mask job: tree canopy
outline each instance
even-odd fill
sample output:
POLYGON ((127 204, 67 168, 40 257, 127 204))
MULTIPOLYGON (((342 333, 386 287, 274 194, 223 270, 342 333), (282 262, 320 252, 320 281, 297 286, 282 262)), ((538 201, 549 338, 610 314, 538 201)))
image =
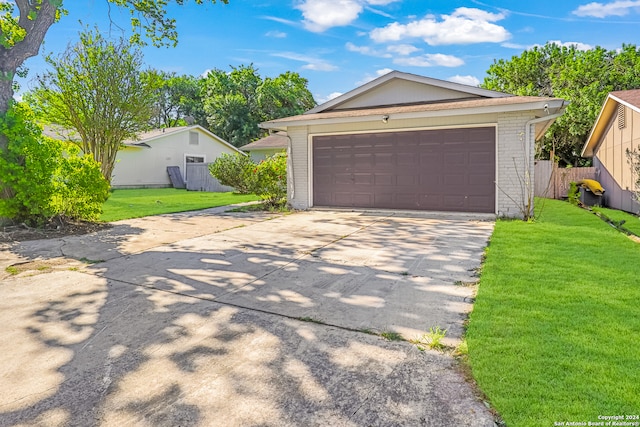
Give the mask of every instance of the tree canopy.
POLYGON ((544 46, 532 48, 508 60, 498 60, 491 65, 481 87, 518 95, 559 97, 571 101, 564 115, 558 118, 538 145, 536 154, 539 158, 548 159, 552 150, 560 164, 578 166, 586 161, 580 157, 582 147, 595 121, 606 96, 610 91, 640 88, 640 50, 634 45, 623 45, 620 50, 609 50, 599 47, 584 51, 574 46, 560 46, 553 43, 549 43, 544 46))
MULTIPOLYGON (((17 71, 27 58, 37 55, 48 30, 65 13, 64 6, 70 3, 62 0, 14 0, 14 1, 0 1, 0 114, 5 113, 13 96, 13 80, 17 71)), ((158 0, 154 1, 130 0, 106 0, 113 4, 128 9, 131 13, 131 23, 133 31, 131 42, 144 43, 147 39, 157 46, 168 46, 177 44, 176 20, 167 16, 167 9, 170 4, 184 5, 185 0, 158 0)), ((218 0, 194 0, 196 4, 215 3, 218 0)), ((0 148, 6 145, 6 141, 0 140, 0 148)), ((229 0, 219 0, 226 4, 229 0)))
POLYGON ((125 139, 134 138, 138 132, 147 128, 152 112, 154 87, 151 80, 143 78, 142 69, 143 59, 140 50, 131 46, 127 40, 113 42, 105 39, 96 31, 81 33, 80 41, 58 57, 47 57, 47 62, 52 66, 52 70, 39 77, 38 87, 27 97, 37 115, 46 122, 56 124, 76 131, 80 138, 80 147, 85 154, 91 154, 100 165, 105 179, 110 182, 117 152, 125 139))
POLYGON ((209 72, 203 82, 203 91, 204 107, 210 129, 219 136, 238 147, 246 144, 264 135, 264 131, 257 126, 260 122, 302 113, 316 105, 312 95, 307 88, 308 81, 295 72, 286 72, 275 78, 262 78, 253 65, 233 67, 231 72, 216 69, 209 72))
POLYGON ((151 84, 156 87, 154 95, 154 106, 150 126, 154 128, 172 127, 193 124, 197 124, 206 128, 208 127, 202 99, 201 86, 202 79, 193 76, 185 75, 180 76, 175 73, 171 73, 154 70, 146 73, 146 78, 151 80, 151 84))

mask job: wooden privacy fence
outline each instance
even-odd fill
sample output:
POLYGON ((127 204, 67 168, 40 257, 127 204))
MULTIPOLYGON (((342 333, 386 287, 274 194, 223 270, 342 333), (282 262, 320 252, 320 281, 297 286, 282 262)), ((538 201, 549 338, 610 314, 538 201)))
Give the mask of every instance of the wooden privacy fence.
POLYGON ((195 191, 216 192, 230 192, 235 190, 232 187, 224 186, 215 178, 211 175, 208 168, 208 164, 202 163, 187 163, 186 168, 186 186, 187 190, 195 191))
POLYGON ((596 167, 559 168, 552 162, 548 160, 541 160, 536 161, 534 173, 535 185, 535 196, 559 199, 567 198, 568 194, 570 183, 584 179, 598 179, 596 175, 596 167))

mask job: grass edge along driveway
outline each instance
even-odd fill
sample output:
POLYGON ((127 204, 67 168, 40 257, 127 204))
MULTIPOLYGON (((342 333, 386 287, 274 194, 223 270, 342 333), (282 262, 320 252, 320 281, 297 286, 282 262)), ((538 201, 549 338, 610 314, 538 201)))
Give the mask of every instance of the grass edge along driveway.
POLYGON ((569 425, 560 423, 601 422, 603 416, 621 415, 634 417, 640 415, 640 246, 589 212, 561 201, 545 200, 537 202, 543 208, 536 222, 498 220, 486 253, 477 298, 470 318, 467 336, 471 368, 478 385, 509 427, 569 425))
POLYGON ((188 191, 183 189, 165 188, 157 189, 115 189, 103 206, 103 212, 100 218, 101 221, 109 222, 127 219, 170 213, 182 212, 223 206, 251 201, 259 200, 259 196, 234 193, 217 193, 193 191, 188 191))

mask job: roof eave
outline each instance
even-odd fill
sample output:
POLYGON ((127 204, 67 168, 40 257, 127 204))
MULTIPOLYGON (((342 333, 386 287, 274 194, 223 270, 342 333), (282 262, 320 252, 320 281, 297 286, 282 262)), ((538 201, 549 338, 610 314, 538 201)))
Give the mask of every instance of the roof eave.
POLYGON ((383 109, 376 110, 375 114, 360 116, 306 119, 302 114, 298 120, 284 121, 275 120, 261 123, 259 126, 264 129, 273 129, 286 131, 289 127, 313 125, 318 125, 337 124, 359 122, 372 122, 382 120, 382 116, 388 116, 388 121, 403 119, 472 115, 497 113, 536 110, 545 111, 545 104, 551 111, 560 110, 564 108, 566 101, 559 99, 550 99, 531 102, 511 104, 507 105, 497 105, 477 107, 458 108, 437 110, 386 114, 383 109))
POLYGON ((605 101, 581 152, 581 157, 590 158, 594 155, 596 146, 598 146, 609 125, 609 123, 619 101, 615 99, 609 94, 605 101))

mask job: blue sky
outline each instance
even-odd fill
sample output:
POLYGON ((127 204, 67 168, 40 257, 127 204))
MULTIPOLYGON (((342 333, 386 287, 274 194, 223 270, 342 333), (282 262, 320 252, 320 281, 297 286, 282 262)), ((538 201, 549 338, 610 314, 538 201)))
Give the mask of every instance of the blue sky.
MULTIPOLYGON (((594 2, 577 0, 499 1, 363 0, 230 0, 229 5, 217 4, 198 5, 188 0, 186 6, 170 6, 170 13, 177 21, 180 42, 176 48, 144 48, 145 61, 150 67, 182 74, 199 75, 213 68, 229 70, 231 66, 254 63, 263 77, 273 77, 285 71, 295 71, 309 80, 309 88, 319 103, 356 87, 392 69, 474 85, 482 81, 488 68, 494 60, 519 55, 524 49, 551 41, 576 44, 584 50, 598 45, 608 49, 618 49, 624 44, 640 44, 640 0, 625 0, 594 2)), ((67 0, 69 15, 49 29, 42 52, 61 53, 68 44, 78 41, 79 20, 114 36, 122 34, 118 27, 129 29, 128 14, 111 5, 111 24, 106 0, 67 0)), ((22 91, 29 89, 31 79, 46 68, 42 57, 28 59, 29 76, 21 81, 22 91)))

